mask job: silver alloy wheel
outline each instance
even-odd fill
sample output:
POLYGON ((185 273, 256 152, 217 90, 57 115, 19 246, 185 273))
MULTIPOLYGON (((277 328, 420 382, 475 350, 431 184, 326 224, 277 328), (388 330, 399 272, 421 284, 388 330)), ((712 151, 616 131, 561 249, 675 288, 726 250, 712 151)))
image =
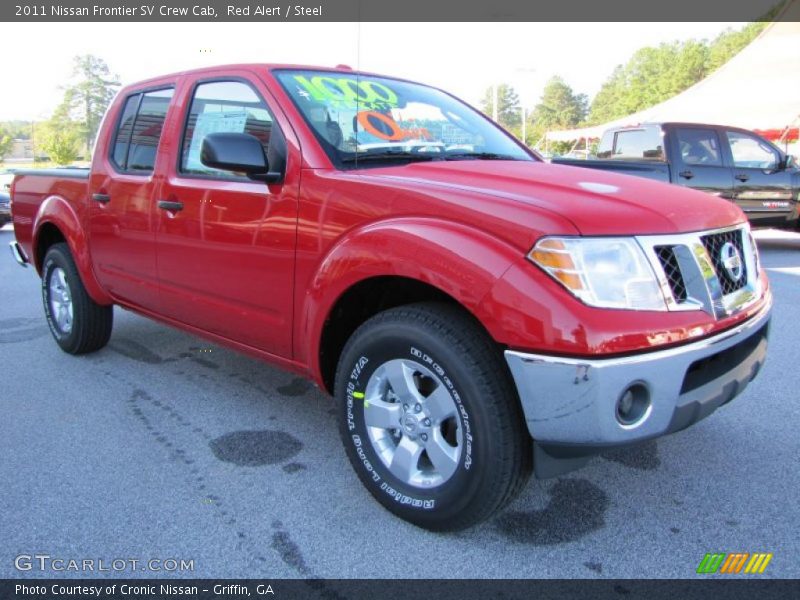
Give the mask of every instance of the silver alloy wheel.
POLYGON ((51 315, 56 325, 61 333, 68 334, 71 332, 73 321, 73 306, 69 287, 67 283, 64 269, 57 267, 51 271, 48 286, 51 315))
POLYGON ((374 450, 391 473, 406 484, 421 488, 432 488, 443 484, 455 473, 460 461, 463 444, 462 427, 456 404, 450 392, 440 378, 420 363, 405 359, 393 359, 379 366, 368 380, 364 396, 364 414, 368 435, 374 450))

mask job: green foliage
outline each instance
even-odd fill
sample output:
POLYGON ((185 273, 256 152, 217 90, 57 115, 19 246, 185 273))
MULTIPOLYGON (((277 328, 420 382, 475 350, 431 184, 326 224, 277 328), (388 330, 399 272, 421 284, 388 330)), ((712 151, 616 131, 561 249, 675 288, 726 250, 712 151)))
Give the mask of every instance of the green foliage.
POLYGON ((32 128, 31 121, 15 120, 11 120, 9 121, 0 121, 0 130, 4 130, 14 139, 20 139, 27 140, 31 138, 32 128))
MULTIPOLYGON (((521 108, 519 99, 517 94, 513 87, 507 84, 499 84, 497 89, 498 105, 498 122, 507 129, 518 135, 521 125, 521 108)), ((481 110, 490 117, 493 117, 494 94, 493 86, 486 90, 481 105, 481 110)))
POLYGON ((588 99, 585 94, 575 94, 570 86, 565 83, 559 76, 553 76, 545 86, 540 101, 533 110, 531 117, 535 122, 544 124, 547 128, 567 128, 576 126, 585 119, 588 108, 588 99))
POLYGON ((64 97, 60 106, 56 109, 56 113, 76 123, 79 127, 81 136, 87 152, 90 150, 105 111, 114 96, 116 87, 120 85, 117 75, 112 75, 108 66, 102 59, 90 54, 74 57, 73 69, 71 82, 64 89, 64 97))
POLYGON ((575 143, 572 141, 549 141, 546 145, 547 150, 550 155, 555 156, 562 156, 568 153, 574 147, 575 143))
POLYGON ((588 110, 588 97, 584 94, 575 94, 571 87, 558 76, 554 76, 546 84, 539 102, 534 108, 529 117, 525 143, 531 141, 536 142, 547 130, 569 129, 578 126, 585 120, 588 110))
POLYGON ((765 27, 766 23, 749 23, 742 29, 737 31, 729 28, 720 34, 710 45, 709 51, 708 66, 710 72, 716 70, 750 43, 765 27))
POLYGON ((617 66, 593 100, 588 121, 592 124, 603 123, 647 108, 676 95, 703 79, 729 60, 755 38, 765 27, 767 23, 752 23, 737 31, 728 29, 710 43, 703 40, 688 40, 683 42, 663 43, 656 47, 646 47, 637 51, 626 64, 617 66))
POLYGON ((54 164, 62 166, 72 163, 79 157, 83 130, 80 123, 71 120, 64 110, 57 110, 53 117, 37 130, 37 151, 43 151, 54 164))
POLYGON ((0 162, 2 162, 5 158, 11 151, 13 146, 13 137, 9 131, 4 128, 0 128, 0 162))

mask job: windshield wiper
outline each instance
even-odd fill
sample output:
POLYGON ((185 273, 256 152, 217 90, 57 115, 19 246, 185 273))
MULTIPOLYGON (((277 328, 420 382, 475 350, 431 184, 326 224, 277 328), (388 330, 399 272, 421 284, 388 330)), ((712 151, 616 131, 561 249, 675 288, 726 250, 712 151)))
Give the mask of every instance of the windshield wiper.
POLYGON ((461 152, 457 153, 444 154, 444 160, 459 160, 463 159, 486 160, 509 160, 518 161, 523 159, 509 155, 487 152, 461 152))
POLYGON ((441 160, 442 154, 409 152, 405 151, 387 151, 383 152, 358 153, 352 156, 340 158, 342 162, 347 163, 375 161, 397 160, 412 161, 424 161, 441 160))

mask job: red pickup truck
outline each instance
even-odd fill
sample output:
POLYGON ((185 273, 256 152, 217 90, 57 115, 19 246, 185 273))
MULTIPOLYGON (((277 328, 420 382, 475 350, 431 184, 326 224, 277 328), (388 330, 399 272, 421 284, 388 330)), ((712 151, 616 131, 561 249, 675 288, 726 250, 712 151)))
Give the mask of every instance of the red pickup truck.
POLYGON ((236 65, 168 75, 123 88, 109 109, 97 138, 91 169, 19 172, 12 187, 13 252, 19 264, 33 264, 41 276, 44 310, 53 338, 66 353, 99 351, 112 335, 112 306, 118 305, 311 378, 338 401, 342 439, 354 468, 367 489, 390 511, 422 527, 439 530, 461 529, 488 517, 514 499, 532 470, 541 478, 573 470, 602 449, 639 442, 685 428, 732 399, 753 379, 764 361, 772 299, 746 219, 738 207, 705 194, 639 178, 546 163, 481 114, 443 91, 417 83, 349 70, 270 65, 236 65))

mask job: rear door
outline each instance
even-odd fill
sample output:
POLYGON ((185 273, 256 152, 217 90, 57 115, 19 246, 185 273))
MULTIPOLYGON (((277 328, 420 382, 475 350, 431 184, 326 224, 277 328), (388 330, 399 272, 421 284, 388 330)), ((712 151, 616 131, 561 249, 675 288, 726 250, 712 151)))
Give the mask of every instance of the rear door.
POLYGON ((96 277, 101 285, 118 301, 152 310, 158 306, 158 286, 155 260, 154 169, 166 115, 174 90, 170 85, 129 94, 122 103, 110 136, 103 142, 98 144, 89 182, 89 205, 87 223, 89 246, 96 277))
POLYGON ((285 181, 274 185, 252 180, 238 174, 206 167, 200 160, 201 141, 208 133, 221 131, 250 133, 260 139, 269 156, 271 144, 286 144, 283 137, 292 135, 290 128, 276 120, 276 106, 267 102, 268 92, 263 84, 249 73, 227 71, 223 77, 187 82, 180 125, 176 129, 177 151, 157 194, 162 208, 157 209, 157 254, 162 314, 177 321, 285 358, 291 355, 291 326, 300 157, 295 144, 289 149, 285 181))
POLYGON ((735 200, 755 226, 776 226, 785 225, 787 219, 793 216, 792 174, 789 170, 781 168, 781 155, 773 146, 756 135, 738 130, 726 130, 725 135, 730 154, 729 159, 733 169, 735 200))
POLYGON ((667 130, 671 140, 671 162, 673 183, 708 193, 726 199, 733 199, 733 181, 730 167, 726 165, 719 134, 714 128, 679 126, 667 130))

